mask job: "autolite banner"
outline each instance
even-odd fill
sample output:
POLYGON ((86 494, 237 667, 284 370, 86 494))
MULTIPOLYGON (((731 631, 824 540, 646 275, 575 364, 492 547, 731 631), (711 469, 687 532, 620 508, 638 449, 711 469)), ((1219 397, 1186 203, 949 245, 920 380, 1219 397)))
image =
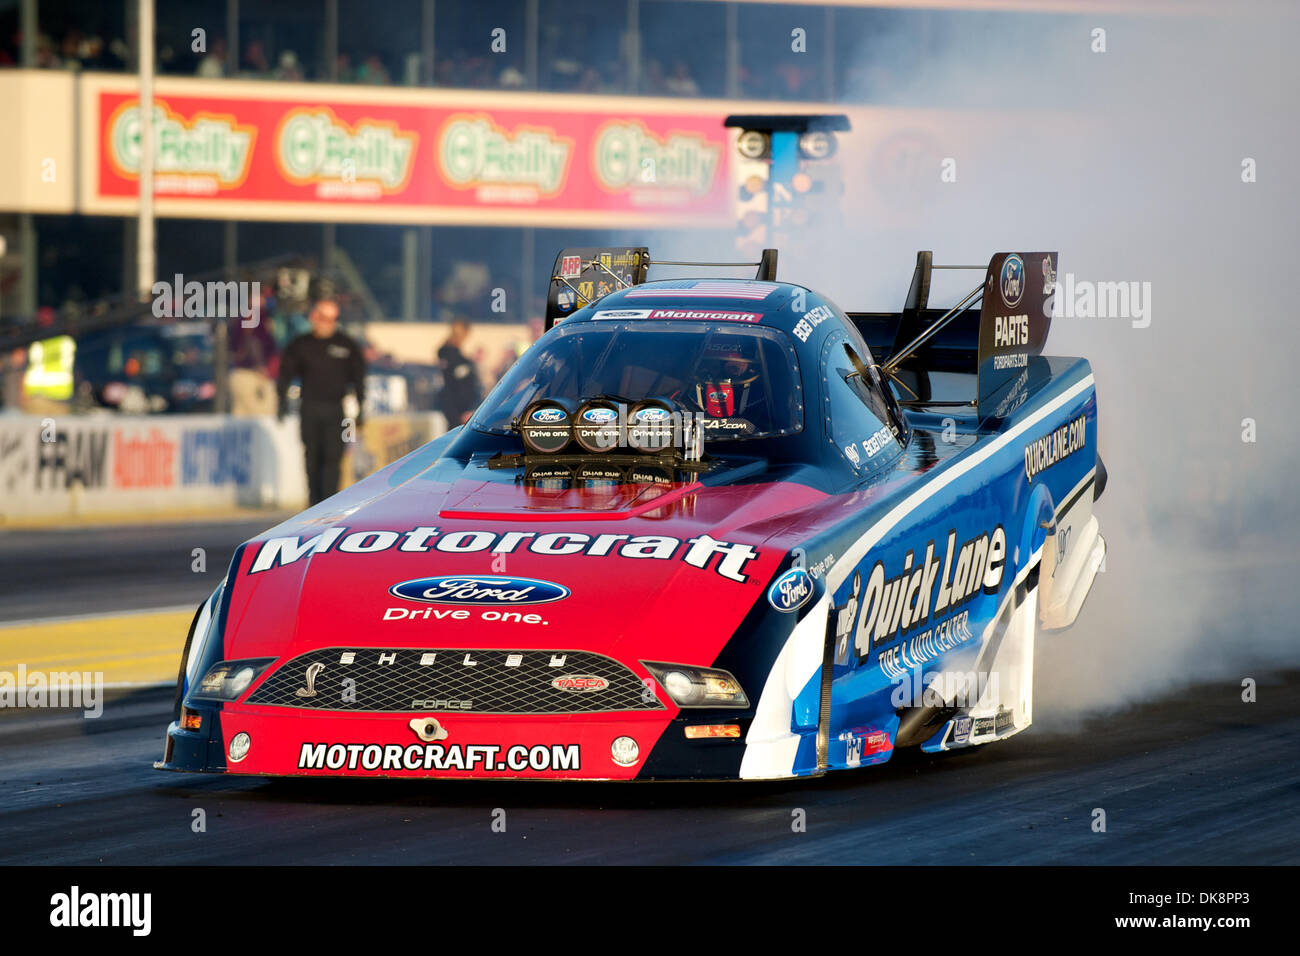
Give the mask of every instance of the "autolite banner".
MULTIPOLYGON (((175 79, 158 82, 154 105, 155 194, 160 215, 440 223, 549 224, 611 226, 731 223, 730 132, 723 127, 724 107, 659 100, 412 90, 175 79)), ((134 86, 118 77, 88 76, 83 93, 83 123, 93 123, 85 196, 89 211, 129 213, 137 199, 140 162, 140 109, 134 86)))

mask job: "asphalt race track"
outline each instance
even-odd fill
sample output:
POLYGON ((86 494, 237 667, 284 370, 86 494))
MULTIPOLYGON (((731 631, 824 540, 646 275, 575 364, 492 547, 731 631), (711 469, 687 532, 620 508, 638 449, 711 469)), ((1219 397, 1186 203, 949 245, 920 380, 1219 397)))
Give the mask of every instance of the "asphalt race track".
MULTIPOLYGON (((1294 764, 1300 732, 1300 671, 1260 676, 1259 703, 1243 707, 1236 682, 1186 689, 1171 697, 1092 721, 1068 736, 1036 728, 1002 744, 942 758, 903 755, 887 765, 811 781, 773 784, 570 784, 265 780, 155 772, 171 703, 170 688, 120 691, 96 721, 70 712, 10 709, 0 713, 0 863, 185 864, 753 863, 963 864, 968 863, 1195 864, 1275 864, 1300 862, 1300 832, 1294 764), (1092 831, 1093 808, 1106 810, 1106 833, 1092 831), (195 809, 206 813, 206 833, 190 829, 195 809), (494 809, 505 809, 506 832, 492 830, 494 809), (801 810, 807 832, 792 830, 801 810)), ((236 543, 274 522, 0 533, 0 565, 9 576, 1 620, 196 604, 211 589, 236 543), (193 574, 186 557, 195 546, 208 547, 208 573, 193 574), (74 582, 79 607, 69 608, 65 595, 74 582)))
POLYGON ((265 517, 170 524, 11 530, 0 531, 0 569, 4 586, 0 599, 0 623, 73 614, 100 614, 176 606, 196 607, 218 585, 238 544, 276 524, 282 516, 270 513, 265 517), (204 548, 205 572, 194 572, 194 548, 204 548))

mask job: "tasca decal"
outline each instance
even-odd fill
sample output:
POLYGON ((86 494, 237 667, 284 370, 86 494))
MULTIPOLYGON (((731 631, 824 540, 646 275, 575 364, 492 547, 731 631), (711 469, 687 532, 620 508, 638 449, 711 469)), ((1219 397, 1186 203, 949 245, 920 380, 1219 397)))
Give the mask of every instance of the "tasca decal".
POLYGON ((749 580, 744 568, 760 554, 752 545, 717 540, 706 534, 685 540, 665 535, 596 534, 561 532, 460 530, 443 533, 436 527, 422 526, 406 531, 384 530, 350 530, 345 527, 333 527, 311 536, 289 536, 272 538, 260 543, 247 573, 254 574, 293 564, 315 554, 332 553, 362 555, 390 552, 423 553, 434 551, 455 554, 477 553, 510 554, 524 551, 541 556, 614 556, 631 560, 679 560, 698 569, 712 568, 719 576, 741 583, 749 580))
POLYGON ((882 559, 874 562, 864 586, 855 572, 852 593, 837 620, 837 634, 846 646, 853 613, 861 606, 861 614, 853 637, 859 661, 866 661, 874 648, 900 643, 879 653, 880 665, 892 677, 932 659, 972 637, 968 624, 968 613, 961 607, 980 593, 995 594, 1000 590, 1006 568, 1007 544, 1005 531, 999 523, 993 530, 959 542, 956 530, 949 530, 943 558, 937 557, 935 541, 928 542, 918 562, 916 550, 907 550, 900 573, 892 574, 882 559))
POLYGON ((1085 447, 1086 443, 1086 416, 1082 415, 1025 446, 1024 452, 1025 472, 1027 480, 1032 481, 1037 474, 1056 464, 1085 447))
POLYGON ((437 604, 483 606, 510 606, 544 604, 562 600, 572 594, 568 588, 551 582, 534 579, 486 575, 447 575, 409 580, 392 586, 389 593, 404 599, 437 604))
POLYGON ((602 677, 590 675, 565 675, 555 678, 550 682, 552 687, 558 690, 573 693, 583 693, 601 691, 608 689, 609 681, 602 677))

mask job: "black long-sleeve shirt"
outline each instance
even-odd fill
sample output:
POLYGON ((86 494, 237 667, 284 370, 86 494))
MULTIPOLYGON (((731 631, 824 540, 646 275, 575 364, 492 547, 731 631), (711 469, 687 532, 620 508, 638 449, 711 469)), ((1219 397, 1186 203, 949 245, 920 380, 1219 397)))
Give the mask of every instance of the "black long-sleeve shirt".
POLYGON ((303 406, 326 406, 339 407, 349 387, 354 390, 360 407, 364 409, 365 358, 361 348, 354 340, 339 331, 328 338, 321 338, 309 333, 300 336, 289 343, 282 356, 277 383, 277 389, 281 410, 285 405, 287 389, 295 378, 300 379, 303 406))
POLYGON ((440 348, 437 356, 444 374, 444 385, 439 397, 440 408, 447 417, 451 428, 460 423, 465 414, 475 411, 482 397, 481 385, 475 364, 456 346, 448 342, 440 348))

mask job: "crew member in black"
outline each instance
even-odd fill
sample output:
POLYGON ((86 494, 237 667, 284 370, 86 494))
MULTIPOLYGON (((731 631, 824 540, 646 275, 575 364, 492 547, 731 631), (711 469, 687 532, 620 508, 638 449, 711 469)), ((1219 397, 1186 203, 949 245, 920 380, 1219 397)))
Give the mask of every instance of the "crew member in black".
POLYGON ((471 331, 470 323, 462 319, 456 319, 451 324, 449 336, 436 355, 442 370, 445 383, 439 397, 439 403, 450 428, 466 423, 476 409, 482 397, 481 384, 475 363, 462 352, 471 331))
MULTIPOLYGON (((304 446, 310 503, 314 505, 338 491, 341 460, 344 448, 342 401, 349 386, 355 393, 359 408, 364 408, 365 361, 361 347, 351 338, 338 331, 339 306, 327 297, 317 302, 308 317, 312 331, 291 341, 284 351, 277 381, 280 418, 285 415, 287 390, 294 379, 301 379, 301 433, 304 446)), ((360 412, 354 426, 361 427, 360 412)))

